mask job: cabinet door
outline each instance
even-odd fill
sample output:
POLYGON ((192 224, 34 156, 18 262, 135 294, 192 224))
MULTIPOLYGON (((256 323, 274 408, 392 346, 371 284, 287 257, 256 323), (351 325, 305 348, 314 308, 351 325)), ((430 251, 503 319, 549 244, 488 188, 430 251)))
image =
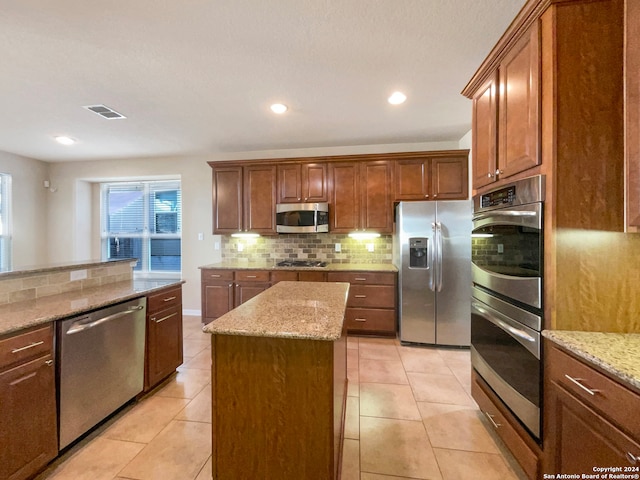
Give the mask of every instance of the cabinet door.
POLYGON ((428 190, 429 184, 429 159, 408 159, 404 160, 397 160, 395 163, 395 201, 408 200, 429 200, 429 194, 428 190))
POLYGON ((256 296, 267 289, 271 285, 267 284, 250 282, 246 283, 236 283, 235 288, 235 307, 241 305, 250 299, 256 296))
POLYGON ((276 211, 276 183, 277 179, 276 166, 260 166, 257 165, 244 167, 244 230, 264 234, 276 234, 276 211))
POLYGON ((553 456, 555 463, 550 471, 580 474, 593 474, 593 466, 617 466, 621 467, 634 465, 629 459, 627 455, 640 456, 640 446, 630 438, 601 416, 586 406, 572 395, 555 384, 551 384, 551 414, 554 421, 552 436, 553 447, 549 453, 553 456))
POLYGON ((213 233, 221 234, 238 232, 242 230, 243 213, 242 186, 243 178, 242 171, 242 167, 222 167, 213 169, 213 233))
POLYGON ((511 50, 500 65, 499 72, 500 79, 499 116, 499 138, 498 159, 499 175, 504 178, 538 165, 540 161, 539 148, 540 124, 539 120, 540 100, 539 86, 540 82, 539 31, 538 24, 536 21, 524 36, 511 50))
POLYGON ((207 324, 226 313, 234 308, 234 285, 232 281, 221 281, 223 282, 207 283, 202 285, 202 309, 203 323, 207 324))
POLYGON ((359 215, 360 209, 359 182, 359 174, 358 163, 354 162, 331 164, 330 169, 331 194, 330 217, 330 230, 334 233, 347 233, 358 229, 360 221, 359 215))
POLYGON ((361 193, 361 219, 360 230, 369 230, 381 233, 392 233, 393 229, 393 207, 392 202, 393 194, 392 171, 393 164, 388 161, 373 161, 369 162, 361 162, 360 168, 361 172, 361 179, 360 183, 361 193))
POLYGON ((172 373, 183 361, 182 324, 182 305, 180 304, 153 314, 149 315, 147 326, 147 387, 153 386, 172 373))
POLYGON ((436 200, 459 199, 463 200, 468 198, 468 158, 466 157, 436 157, 431 159, 431 188, 432 198, 436 200))
POLYGON ((472 163, 473 167, 472 174, 473 188, 478 189, 495 181, 495 172, 497 165, 497 144, 498 140, 497 133, 497 98, 498 76, 496 71, 473 97, 472 136, 472 163))
POLYGON ((626 96, 625 101, 626 109, 626 142, 627 184, 628 195, 627 202, 627 217, 628 225, 634 231, 638 231, 640 224, 640 2, 630 0, 626 5, 626 37, 625 68, 626 96))
POLYGON ((58 451, 55 386, 54 370, 52 356, 48 355, 36 359, 0 374, 0 403, 2 410, 0 417, 0 478, 14 480, 29 478, 56 456, 58 451))
POLYGON ((302 166, 298 164, 286 164, 277 166, 278 188, 278 203, 296 203, 301 202, 302 194, 302 166))
POLYGON ((302 189, 302 197, 304 201, 313 203, 318 202, 328 202, 327 181, 327 165, 323 163, 311 163, 301 165, 302 189))

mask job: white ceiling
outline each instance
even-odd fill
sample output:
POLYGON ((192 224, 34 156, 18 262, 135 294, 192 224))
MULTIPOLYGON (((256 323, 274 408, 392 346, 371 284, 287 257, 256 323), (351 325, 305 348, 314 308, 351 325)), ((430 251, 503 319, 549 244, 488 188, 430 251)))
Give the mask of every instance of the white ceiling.
POLYGON ((446 141, 457 141, 470 129, 471 103, 459 93, 525 2, 522 0, 47 0, 0 0, 0 150, 47 161, 87 160, 297 148, 446 141), (107 120, 81 107, 102 103, 129 117, 124 120, 107 120), (401 106, 390 106, 385 100, 395 89, 405 92, 409 100, 401 106), (71 147, 60 146, 51 139, 57 135, 69 135, 79 142, 71 147), (267 107, 277 101, 291 107, 285 115, 275 116, 267 107))

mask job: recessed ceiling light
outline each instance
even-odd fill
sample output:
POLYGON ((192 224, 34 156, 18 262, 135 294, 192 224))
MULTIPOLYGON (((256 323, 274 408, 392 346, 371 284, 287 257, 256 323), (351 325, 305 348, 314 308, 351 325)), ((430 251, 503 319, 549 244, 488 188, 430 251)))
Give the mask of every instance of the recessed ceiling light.
POLYGON ((288 109, 286 105, 278 103, 270 105, 270 108, 273 112, 277 114, 281 114, 285 113, 288 109))
POLYGON ((391 104, 396 105, 401 104, 405 102, 407 97, 402 92, 396 91, 388 98, 388 102, 391 104))
POLYGON ((73 145, 77 141, 67 136, 57 136, 53 138, 59 143, 63 145, 73 145))

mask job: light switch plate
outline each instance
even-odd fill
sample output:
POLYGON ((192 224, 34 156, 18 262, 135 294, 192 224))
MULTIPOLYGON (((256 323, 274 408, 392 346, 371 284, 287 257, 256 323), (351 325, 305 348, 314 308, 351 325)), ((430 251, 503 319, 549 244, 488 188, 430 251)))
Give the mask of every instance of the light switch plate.
POLYGON ((340 243, 336 243, 335 246, 335 252, 341 252, 341 245, 340 243))

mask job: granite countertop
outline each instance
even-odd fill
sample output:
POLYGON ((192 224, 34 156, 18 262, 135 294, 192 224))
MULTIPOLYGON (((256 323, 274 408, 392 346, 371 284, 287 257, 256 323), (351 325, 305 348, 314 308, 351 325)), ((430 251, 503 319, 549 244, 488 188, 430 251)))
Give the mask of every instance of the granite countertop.
POLYGON ((0 305, 0 335, 11 333, 26 328, 54 321, 106 306, 146 295, 151 292, 173 285, 180 285, 185 281, 177 279, 154 279, 136 280, 120 282, 24 301, 0 305))
POLYGON ((46 265, 35 265, 14 267, 9 270, 0 271, 0 279, 2 280, 27 274, 31 274, 78 269, 89 268, 99 266, 106 266, 124 263, 138 262, 137 258, 124 258, 126 259, 98 260, 90 260, 71 262, 44 264, 46 265))
POLYGON ((276 265, 277 261, 273 260, 259 261, 227 260, 220 262, 198 267, 201 269, 218 269, 241 270, 305 270, 334 272, 337 271, 361 271, 384 272, 396 272, 399 270, 392 264, 364 264, 342 263, 329 263, 324 267, 280 267, 276 265))
POLYGON ((544 330, 542 335, 590 363, 599 367, 624 383, 639 391, 640 391, 640 333, 615 333, 553 330, 544 330))
POLYGON ((215 334, 272 337, 334 341, 341 337, 349 287, 349 283, 333 282, 324 283, 312 282, 298 282, 282 281, 210 323, 203 328, 204 332, 215 334))

